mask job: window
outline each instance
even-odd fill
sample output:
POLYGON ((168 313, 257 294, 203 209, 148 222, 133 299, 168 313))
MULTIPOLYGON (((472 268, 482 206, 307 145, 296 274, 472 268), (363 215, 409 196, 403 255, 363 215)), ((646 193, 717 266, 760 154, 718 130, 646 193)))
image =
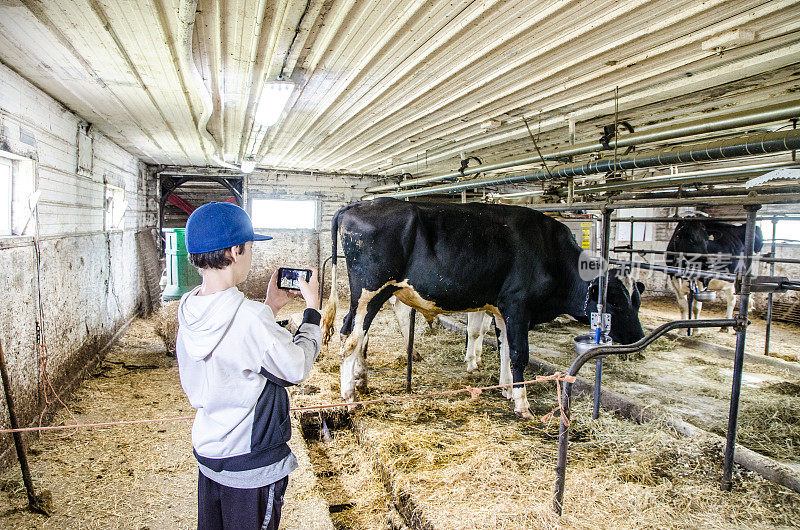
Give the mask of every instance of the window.
MULTIPOLYGON (((800 243, 800 220, 790 219, 779 219, 776 224, 775 229, 775 238, 776 242, 783 242, 800 243)), ((764 241, 772 241, 773 225, 772 220, 762 220, 757 222, 762 231, 764 241)))
POLYGON ((254 227, 259 228, 309 229, 315 229, 317 225, 317 201, 311 200, 255 199, 252 203, 252 219, 254 227))
POLYGON ((10 160, 4 158, 0 158, 0 236, 12 235, 12 219, 11 215, 12 211, 11 207, 12 203, 12 164, 10 160))
POLYGON ((34 212, 40 193, 34 189, 35 162, 31 159, 19 156, 5 151, 0 151, 0 236, 23 235, 32 233, 34 226, 34 212))
MULTIPOLYGON (((631 237, 631 221, 618 221, 616 224, 617 230, 616 241, 652 241, 652 223, 648 222, 633 222, 633 240, 631 237)), ((627 219, 633 217, 648 217, 652 216, 652 209, 619 209, 617 212, 617 219, 627 219)))

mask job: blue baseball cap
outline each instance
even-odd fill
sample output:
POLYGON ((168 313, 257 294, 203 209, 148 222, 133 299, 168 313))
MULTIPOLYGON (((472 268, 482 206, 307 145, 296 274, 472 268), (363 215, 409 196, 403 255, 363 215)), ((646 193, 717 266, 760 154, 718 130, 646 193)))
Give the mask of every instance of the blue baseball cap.
POLYGON ((272 237, 254 233, 251 220, 246 211, 234 204, 226 202, 210 202, 199 207, 190 215, 186 224, 185 239, 187 252, 194 255, 233 247, 251 241, 261 241, 273 239, 272 237))

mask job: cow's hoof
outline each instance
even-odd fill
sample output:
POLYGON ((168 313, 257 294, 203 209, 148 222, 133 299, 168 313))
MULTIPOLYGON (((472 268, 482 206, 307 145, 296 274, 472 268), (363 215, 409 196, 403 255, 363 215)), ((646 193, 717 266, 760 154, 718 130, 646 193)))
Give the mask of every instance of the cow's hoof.
POLYGON ((412 360, 415 362, 420 362, 424 360, 422 356, 420 355, 418 351, 414 350, 413 354, 412 355, 412 360))
POLYGON ((472 365, 468 364, 466 370, 468 374, 474 373, 477 369, 478 368, 477 365, 473 364, 472 365))
POLYGON ((512 392, 511 387, 504 387, 501 391, 502 394, 505 398, 510 400, 514 398, 512 392))
POLYGON ((526 420, 531 420, 535 419, 535 417, 529 407, 524 410, 520 411, 515 410, 515 415, 521 419, 526 420))

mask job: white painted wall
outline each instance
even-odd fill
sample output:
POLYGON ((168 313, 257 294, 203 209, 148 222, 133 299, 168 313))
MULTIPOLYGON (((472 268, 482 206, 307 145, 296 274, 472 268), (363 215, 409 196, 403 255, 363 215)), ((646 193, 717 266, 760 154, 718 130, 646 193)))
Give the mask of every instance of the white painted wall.
MULTIPOLYGON (((34 186, 42 191, 38 206, 41 258, 41 294, 45 315, 46 338, 49 348, 48 375, 59 392, 66 393, 97 361, 102 350, 144 304, 139 254, 136 243, 136 232, 156 225, 156 186, 139 160, 97 132, 90 131, 93 145, 92 170, 78 174, 78 127, 86 125, 80 118, 5 66, 0 63, 0 150, 23 156, 21 168, 36 167, 32 175, 20 174, 14 202, 15 216, 20 215, 34 186), (105 182, 124 188, 128 206, 121 229, 104 231, 105 182)), ((27 424, 37 418, 43 406, 40 385, 41 371, 35 345, 37 284, 32 229, 27 234, 0 238, 0 283, 5 303, 0 305, 0 334, 13 382, 13 389, 22 421, 27 424)), ((7 412, 0 402, 0 422, 7 426, 7 412)), ((0 441, 0 453, 8 449, 6 437, 0 441)))
MULTIPOLYGON (((245 183, 248 211, 250 201, 254 199, 312 199, 318 201, 318 224, 315 230, 274 230, 265 233, 275 236, 274 240, 258 243, 254 257, 253 269, 245 287, 246 294, 252 297, 264 296, 266 284, 273 269, 281 265, 311 265, 319 269, 326 258, 331 255, 331 223, 333 215, 340 207, 360 199, 366 187, 375 184, 371 177, 312 172, 271 171, 256 171, 249 175, 245 183)), ((342 296, 349 292, 345 262, 340 259, 338 266, 338 287, 342 296)), ((330 267, 327 268, 325 280, 325 293, 330 288, 330 267)))

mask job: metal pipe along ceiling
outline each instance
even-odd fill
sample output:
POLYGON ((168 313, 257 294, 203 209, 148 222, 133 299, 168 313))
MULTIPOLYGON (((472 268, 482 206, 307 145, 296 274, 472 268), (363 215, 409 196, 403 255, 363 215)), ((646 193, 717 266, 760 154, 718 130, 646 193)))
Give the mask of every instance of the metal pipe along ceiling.
MULTIPOLYGON (((761 175, 770 170, 782 168, 800 168, 800 163, 791 161, 782 162, 768 163, 710 169, 656 176, 616 183, 579 186, 574 187, 573 194, 579 194, 598 193, 612 191, 623 191, 631 189, 637 191, 649 188, 670 188, 684 184, 692 184, 717 181, 729 183, 729 176, 740 176, 761 175)), ((530 190, 504 193, 491 193, 492 198, 508 198, 543 195, 545 190, 530 190)), ((567 195, 566 190, 557 190, 560 195, 567 195)))
POLYGON ((220 148, 216 141, 206 128, 208 122, 213 111, 213 101, 198 70, 193 57, 192 44, 192 39, 197 9, 198 0, 182 0, 178 7, 179 24, 178 29, 178 44, 180 52, 179 63, 181 65, 182 75, 187 75, 202 101, 202 114, 197 123, 197 129, 203 139, 211 145, 211 158, 219 166, 235 170, 240 170, 237 166, 224 162, 220 148))
MULTIPOLYGON (((788 151, 800 148, 800 130, 788 130, 788 131, 770 132, 712 141, 665 150, 656 150, 618 159, 606 158, 588 162, 571 164, 553 168, 549 171, 553 179, 564 178, 635 169, 718 160, 788 151)), ((540 170, 529 174, 506 176, 490 177, 403 191, 374 195, 367 198, 386 196, 399 198, 458 191, 496 185, 504 185, 549 180, 548 172, 540 170)))
MULTIPOLYGON (((671 125, 659 127, 609 140, 607 148, 623 147, 668 140, 772 122, 800 116, 800 100, 786 103, 773 105, 747 111, 730 113, 714 118, 705 118, 688 122, 682 125, 671 125)), ((454 172, 443 175, 410 179, 397 183, 376 186, 365 189, 366 193, 378 193, 450 179, 463 177, 463 176, 540 162, 544 159, 558 158, 585 154, 606 149, 600 142, 583 142, 566 148, 544 153, 542 157, 537 155, 489 165, 476 166, 465 170, 463 174, 459 172, 454 172)))

